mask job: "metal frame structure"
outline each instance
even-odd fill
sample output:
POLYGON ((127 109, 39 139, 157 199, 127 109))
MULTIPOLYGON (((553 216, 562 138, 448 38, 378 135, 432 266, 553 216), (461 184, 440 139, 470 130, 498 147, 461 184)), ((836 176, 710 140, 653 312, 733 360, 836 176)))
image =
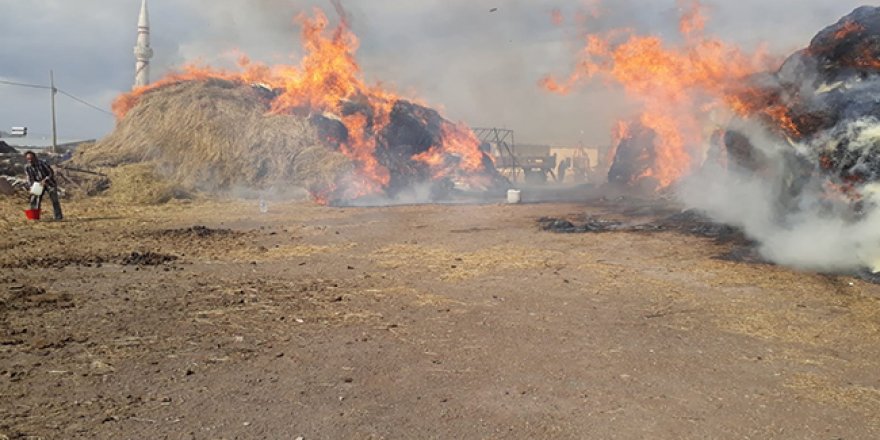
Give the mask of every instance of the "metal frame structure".
POLYGON ((497 147, 503 162, 511 164, 511 179, 513 183, 517 183, 520 168, 516 154, 515 134, 513 130, 494 128, 471 128, 479 140, 482 142, 494 143, 497 147), (509 162, 503 160, 509 156, 509 162))

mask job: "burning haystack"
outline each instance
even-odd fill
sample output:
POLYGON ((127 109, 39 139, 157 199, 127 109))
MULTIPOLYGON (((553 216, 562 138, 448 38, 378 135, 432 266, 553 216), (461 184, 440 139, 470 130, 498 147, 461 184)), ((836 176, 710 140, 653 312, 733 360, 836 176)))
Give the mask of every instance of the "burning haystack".
POLYGON ((726 173, 718 173, 715 164, 708 164, 707 171, 683 188, 685 200, 713 215, 716 219, 740 226, 760 241, 762 254, 771 260, 809 269, 832 270, 854 270, 866 266, 873 271, 880 271, 880 170, 880 8, 866 6, 857 9, 817 34, 808 47, 792 55, 774 73, 756 75, 731 92, 730 99, 738 116, 727 128, 723 141, 718 148, 726 173))
POLYGON ((567 95, 584 83, 594 81, 619 88, 637 111, 636 115, 627 115, 615 126, 610 158, 613 164, 609 180, 618 185, 633 187, 653 186, 659 189, 668 188, 702 164, 706 137, 705 126, 711 122, 708 116, 723 108, 732 106, 728 98, 729 90, 751 75, 771 69, 777 60, 763 53, 750 53, 705 33, 706 20, 699 0, 681 1, 680 38, 668 42, 658 35, 641 35, 631 29, 614 29, 586 36, 586 46, 578 52, 574 69, 568 77, 546 76, 539 84, 548 91, 567 95))
MULTIPOLYGON (((849 199, 858 210, 866 191, 871 192, 872 183, 880 181, 880 8, 864 6, 819 33, 807 48, 792 55, 775 74, 756 77, 748 89, 740 92, 739 98, 747 110, 747 118, 756 119, 771 132, 771 136, 783 139, 791 147, 782 152, 796 173, 789 189, 796 196, 819 178, 828 199, 849 199)), ((743 134, 731 132, 740 139, 728 139, 724 146, 728 153, 741 151, 760 155, 762 149, 743 139, 743 134)), ((748 169, 754 167, 741 165, 740 154, 730 154, 731 164, 748 169)))
POLYGON ((622 88, 640 111, 616 142, 617 151, 609 180, 632 186, 654 179, 660 188, 675 188, 687 206, 708 214, 716 221, 740 228, 758 244, 763 259, 810 270, 851 271, 867 266, 880 271, 880 126, 880 7, 861 7, 817 35, 806 48, 785 59, 760 52, 750 53, 705 33, 706 20, 699 1, 685 2, 680 24, 681 38, 675 41, 616 30, 590 36, 575 70, 566 81, 547 77, 542 84, 550 91, 565 93, 583 80, 599 77, 622 88))
POLYGON ((354 56, 358 45, 357 38, 349 31, 345 17, 334 30, 328 31, 328 19, 317 9, 314 18, 299 16, 306 55, 299 66, 266 66, 241 58, 237 73, 193 65, 156 83, 120 97, 113 106, 120 122, 115 132, 76 159, 87 164, 108 166, 146 162, 156 163, 158 174, 168 177, 185 189, 223 190, 238 187, 264 187, 270 185, 294 185, 306 187, 318 201, 333 203, 387 203, 391 201, 426 202, 442 199, 455 190, 480 191, 506 190, 507 181, 497 172, 490 157, 480 150, 480 142, 468 127, 448 121, 436 111, 363 81, 354 56))
MULTIPOLYGON (((213 80, 173 83, 146 93, 119 123, 114 131, 95 145, 84 149, 74 158, 75 163, 93 167, 112 168, 123 167, 115 173, 113 191, 120 189, 118 184, 127 175, 145 173, 144 163, 152 166, 156 180, 190 191, 220 191, 238 187, 257 188, 286 183, 317 191, 330 187, 340 178, 353 168, 348 158, 323 146, 316 132, 304 118, 290 115, 266 115, 268 103, 259 89, 223 80, 213 80)), ((162 202, 169 198, 170 189, 151 201, 162 202)), ((133 187, 128 192, 144 191, 133 187)))
MULTIPOLYGON (((698 34, 694 23, 703 23, 697 8, 683 15, 681 25, 685 46, 679 49, 667 48, 657 37, 632 37, 623 43, 593 42, 586 52, 599 61, 583 62, 591 75, 609 75, 642 100, 643 114, 628 123, 620 123, 613 141, 610 183, 632 186, 646 180, 661 179, 661 187, 670 185, 708 163, 750 173, 773 173, 773 162, 785 162, 786 198, 798 192, 814 177, 821 176, 827 188, 859 199, 856 187, 880 179, 880 8, 864 6, 819 33, 806 48, 787 58, 778 69, 764 69, 773 58, 761 54, 747 55, 736 48, 698 34), (726 123, 704 116, 719 111, 734 116, 726 123), (782 147, 766 148, 767 142, 782 142, 782 147), (764 132, 755 134, 756 125, 764 132), (716 129, 706 133, 710 124, 716 129)), ((568 87, 547 78, 545 86, 554 91, 566 91, 568 87)), ((579 80, 583 72, 572 76, 579 80)))
POLYGON ((627 124, 620 124, 614 140, 613 150, 608 153, 611 158, 611 164, 608 174, 608 183, 615 186, 628 187, 638 185, 644 188, 656 188, 658 183, 652 176, 652 169, 657 159, 657 152, 655 146, 656 132, 637 121, 627 124))

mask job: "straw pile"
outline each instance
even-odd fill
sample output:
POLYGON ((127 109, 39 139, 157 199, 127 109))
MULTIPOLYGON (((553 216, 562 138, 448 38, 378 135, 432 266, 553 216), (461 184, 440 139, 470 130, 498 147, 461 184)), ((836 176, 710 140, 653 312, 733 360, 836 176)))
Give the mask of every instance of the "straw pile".
POLYGON ((239 188, 264 188, 275 185, 296 186, 318 193, 331 189, 340 176, 350 171, 352 165, 346 157, 328 148, 319 141, 313 128, 305 118, 293 115, 266 115, 268 102, 259 89, 220 80, 185 82, 160 88, 145 94, 137 105, 118 124, 114 132, 93 146, 81 149, 72 162, 76 165, 93 168, 115 168, 111 173, 111 192, 116 198, 137 203, 162 203, 175 196, 191 192, 221 192, 239 188))

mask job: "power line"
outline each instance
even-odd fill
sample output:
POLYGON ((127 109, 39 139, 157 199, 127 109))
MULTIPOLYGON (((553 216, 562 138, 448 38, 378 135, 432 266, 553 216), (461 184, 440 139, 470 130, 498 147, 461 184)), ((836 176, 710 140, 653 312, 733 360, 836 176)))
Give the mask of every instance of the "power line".
POLYGON ((51 87, 42 85, 22 83, 15 82, 3 80, 0 80, 0 84, 23 87, 41 89, 47 89, 45 90, 51 89, 51 87))
POLYGON ((76 101, 93 109, 111 116, 115 117, 116 116, 112 113, 75 96, 63 90, 56 88, 56 91, 76 101))
MULTIPOLYGON (((82 104, 105 114, 116 117, 115 115, 108 111, 88 102, 83 99, 73 95, 70 93, 56 87, 55 89, 56 93, 60 93, 82 104)), ((12 81, 0 80, 0 84, 13 86, 49 90, 53 87, 36 84, 21 83, 12 81)))

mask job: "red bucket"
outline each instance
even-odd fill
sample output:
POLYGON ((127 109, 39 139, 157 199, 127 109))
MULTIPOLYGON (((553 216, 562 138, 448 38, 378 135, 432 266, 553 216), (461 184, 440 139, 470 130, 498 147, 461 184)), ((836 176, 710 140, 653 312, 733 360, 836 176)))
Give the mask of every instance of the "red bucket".
POLYGON ((30 220, 39 220, 41 211, 40 209, 30 209, 24 211, 27 219, 30 220))

